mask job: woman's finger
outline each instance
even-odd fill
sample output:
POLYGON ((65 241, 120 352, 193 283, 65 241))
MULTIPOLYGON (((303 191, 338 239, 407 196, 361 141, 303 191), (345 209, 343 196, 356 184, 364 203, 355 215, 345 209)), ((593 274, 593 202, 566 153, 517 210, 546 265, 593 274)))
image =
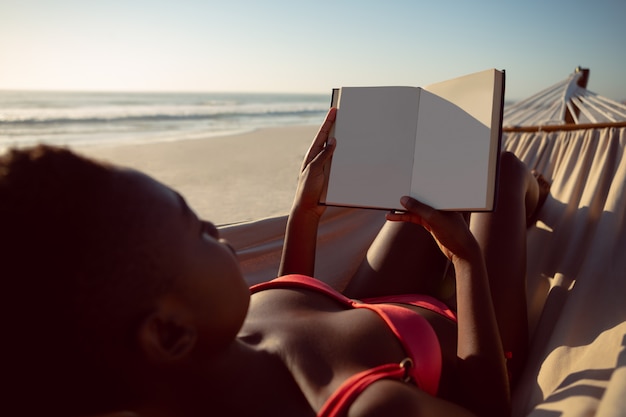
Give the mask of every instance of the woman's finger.
POLYGON ((336 108, 331 108, 328 112, 325 119, 313 141, 307 153, 303 164, 303 168, 307 165, 325 148, 330 132, 335 121, 336 115, 336 108))
POLYGON ((336 140, 333 138, 329 138, 325 147, 316 155, 313 158, 309 163, 312 167, 325 164, 332 154, 335 148, 336 144, 336 140))
POLYGON ((403 206, 410 212, 416 214, 424 220, 428 222, 428 220, 432 218, 437 212, 435 209, 413 198, 407 196, 403 196, 400 201, 403 206))
POLYGON ((423 222, 420 216, 416 214, 408 212, 403 212, 393 211, 386 214, 386 219, 390 221, 407 222, 415 223, 422 225, 423 222))

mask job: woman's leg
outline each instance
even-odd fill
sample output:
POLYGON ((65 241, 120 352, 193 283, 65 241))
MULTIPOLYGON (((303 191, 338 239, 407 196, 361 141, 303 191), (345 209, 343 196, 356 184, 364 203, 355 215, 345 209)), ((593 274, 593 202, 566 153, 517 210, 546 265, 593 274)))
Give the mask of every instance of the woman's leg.
POLYGON ((528 332, 526 286, 526 241, 527 223, 541 207, 549 191, 549 184, 541 177, 535 177, 525 164, 510 153, 503 153, 500 162, 500 175, 496 211, 489 213, 472 213, 470 227, 482 250, 486 263, 493 302, 504 349, 512 355, 508 361, 508 367, 514 381, 520 373, 528 354, 528 332))
POLYGON ((434 295, 437 287, 441 281, 447 265, 447 260, 441 252, 431 236, 422 226, 406 222, 391 222, 387 221, 383 226, 373 242, 359 268, 343 292, 348 296, 354 298, 362 298, 411 293, 429 294, 434 295))

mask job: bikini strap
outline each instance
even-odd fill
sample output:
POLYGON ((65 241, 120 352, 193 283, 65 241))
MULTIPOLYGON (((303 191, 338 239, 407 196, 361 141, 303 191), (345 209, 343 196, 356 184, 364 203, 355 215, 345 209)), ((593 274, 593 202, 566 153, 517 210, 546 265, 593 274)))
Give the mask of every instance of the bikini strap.
POLYGON ((408 370, 412 365, 411 360, 407 358, 401 364, 386 364, 360 372, 347 379, 331 396, 323 406, 316 417, 338 417, 347 415, 348 409, 359 395, 368 387, 373 383, 383 379, 393 379, 407 382, 410 378, 408 370))
POLYGON ((250 289, 253 294, 267 289, 288 288, 298 288, 317 291, 327 295, 332 298, 348 306, 352 305, 353 301, 324 282, 314 278, 302 275, 294 274, 283 276, 251 286, 250 289))

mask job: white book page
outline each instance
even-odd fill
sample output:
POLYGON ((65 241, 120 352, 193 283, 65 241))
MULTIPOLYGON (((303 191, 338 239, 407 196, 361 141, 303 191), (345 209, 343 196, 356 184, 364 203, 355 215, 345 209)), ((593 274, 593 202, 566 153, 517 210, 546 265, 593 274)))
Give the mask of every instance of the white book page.
MULTIPOLYGON (((461 149, 467 146, 468 157, 475 158, 475 151, 485 151, 488 160, 486 178, 486 203, 476 206, 476 210, 491 209, 494 200, 495 186, 495 178, 497 174, 497 160, 499 156, 499 142, 501 114, 501 107, 504 83, 504 73, 494 69, 487 70, 463 76, 426 86, 424 89, 458 106, 490 130, 490 144, 484 148, 474 145, 470 142, 460 142, 461 149)), ((478 137, 482 135, 480 127, 476 125, 476 133, 469 135, 471 129, 468 128, 466 138, 478 137)), ((475 207, 466 207, 463 209, 472 209, 475 207)), ((482 164, 482 158, 478 163, 482 164)))
POLYGON ((490 150, 491 145, 490 128, 455 105, 423 89, 420 96, 420 103, 416 136, 415 159, 415 169, 412 176, 412 196, 438 209, 452 209, 461 210, 484 209, 487 204, 490 150))
POLYGON ((486 126, 490 127, 492 123, 492 112, 494 97, 494 92, 496 81, 496 69, 491 69, 459 77, 449 80, 429 85, 423 88, 455 104, 478 120, 486 126))
POLYGON ((337 119, 334 132, 337 140, 337 144, 332 160, 328 187, 325 203, 330 204, 383 208, 401 208, 399 202, 400 196, 409 194, 415 142, 416 116, 418 105, 418 89, 410 87, 343 87, 339 98, 337 119))

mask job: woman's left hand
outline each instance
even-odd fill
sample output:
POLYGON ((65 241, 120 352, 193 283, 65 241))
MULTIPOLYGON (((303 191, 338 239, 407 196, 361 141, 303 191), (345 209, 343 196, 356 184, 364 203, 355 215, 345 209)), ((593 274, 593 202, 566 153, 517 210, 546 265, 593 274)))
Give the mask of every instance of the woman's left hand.
POLYGON ((437 210, 410 197, 402 197, 401 204, 408 210, 403 213, 390 213, 386 215, 387 220, 394 221, 406 221, 422 225, 427 230, 428 230, 436 241, 444 255, 454 262, 461 259, 468 260, 473 258, 480 250, 477 243, 461 213, 457 212, 437 210))

